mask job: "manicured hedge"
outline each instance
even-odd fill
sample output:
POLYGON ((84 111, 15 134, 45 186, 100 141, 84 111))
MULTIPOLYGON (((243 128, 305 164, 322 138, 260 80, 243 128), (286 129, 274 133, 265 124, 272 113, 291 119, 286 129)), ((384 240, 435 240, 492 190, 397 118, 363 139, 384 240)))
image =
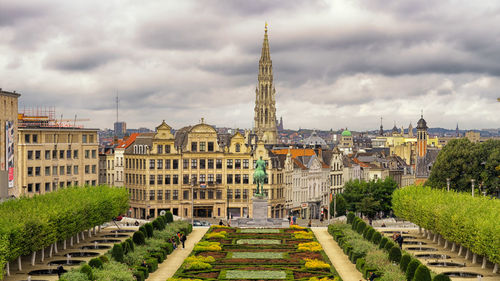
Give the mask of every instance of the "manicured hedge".
POLYGON ((426 266, 422 264, 420 265, 419 265, 415 272, 413 279, 413 281, 432 281, 430 271, 427 266, 426 266))
POLYGON ((104 223, 125 212, 128 208, 128 193, 125 188, 119 188, 103 186, 72 187, 41 195, 36 195, 32 198, 22 197, 16 200, 10 200, 0 204, 0 278, 3 277, 6 262, 11 261, 22 255, 26 255, 49 246, 54 243, 68 238, 82 231, 104 223))
POLYGON ((474 253, 487 256, 489 260, 495 263, 500 263, 500 211, 500 201, 481 196, 472 197, 469 193, 460 193, 436 189, 432 189, 429 187, 420 187, 410 186, 395 191, 393 195, 392 202, 393 208, 396 215, 412 222, 424 228, 440 234, 446 239, 464 246, 469 249, 474 253))

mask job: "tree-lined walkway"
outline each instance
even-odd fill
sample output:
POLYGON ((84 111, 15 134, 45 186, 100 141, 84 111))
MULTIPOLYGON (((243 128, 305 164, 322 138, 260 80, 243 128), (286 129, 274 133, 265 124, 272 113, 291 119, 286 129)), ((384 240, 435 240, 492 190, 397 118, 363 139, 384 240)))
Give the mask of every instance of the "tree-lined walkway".
POLYGON ((181 244, 172 254, 168 255, 165 261, 159 265, 158 270, 150 274, 148 281, 164 281, 173 276, 177 269, 181 266, 183 262, 189 255, 193 249, 195 244, 198 243, 208 230, 208 227, 195 227, 190 235, 187 236, 187 240, 185 242, 185 248, 183 249, 181 244))
POLYGON ((355 281, 364 280, 362 275, 351 262, 338 245, 333 239, 333 237, 328 233, 328 229, 325 227, 314 227, 310 229, 314 232, 314 233, 318 241, 322 246, 325 252, 328 256, 336 270, 344 281, 355 281))

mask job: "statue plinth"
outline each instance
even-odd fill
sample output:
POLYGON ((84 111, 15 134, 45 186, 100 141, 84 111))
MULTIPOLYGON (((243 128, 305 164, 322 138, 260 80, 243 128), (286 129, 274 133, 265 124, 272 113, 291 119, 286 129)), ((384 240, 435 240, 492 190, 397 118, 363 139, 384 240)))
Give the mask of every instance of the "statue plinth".
POLYGON ((265 195, 261 195, 257 194, 252 198, 252 202, 253 208, 252 218, 240 218, 236 219, 235 226, 238 227, 261 227, 284 228, 289 226, 289 223, 287 219, 272 218, 268 218, 268 199, 265 195))

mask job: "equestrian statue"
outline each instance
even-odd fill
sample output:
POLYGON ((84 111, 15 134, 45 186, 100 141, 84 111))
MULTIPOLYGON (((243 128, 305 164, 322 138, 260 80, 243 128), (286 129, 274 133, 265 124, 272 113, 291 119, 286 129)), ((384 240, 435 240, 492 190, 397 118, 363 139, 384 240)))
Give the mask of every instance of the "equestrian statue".
POLYGON ((264 160, 262 160, 262 155, 259 160, 256 161, 256 165, 255 170, 253 175, 254 181, 257 185, 257 190, 255 196, 258 196, 263 197, 264 195, 264 184, 268 177, 266 173, 266 164, 264 160))

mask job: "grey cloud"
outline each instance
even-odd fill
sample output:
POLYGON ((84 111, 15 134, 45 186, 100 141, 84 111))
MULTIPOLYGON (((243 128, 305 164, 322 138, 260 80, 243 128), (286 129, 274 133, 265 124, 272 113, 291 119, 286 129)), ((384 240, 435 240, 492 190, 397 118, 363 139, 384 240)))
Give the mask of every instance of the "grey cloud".
POLYGON ((81 50, 77 50, 75 49, 70 51, 66 51, 63 53, 53 53, 48 57, 47 62, 47 66, 56 69, 66 71, 89 71, 112 61, 118 58, 119 56, 116 52, 109 50, 97 49, 81 50))
POLYGON ((29 20, 43 16, 49 13, 50 7, 50 3, 40 3, 24 1, 0 1, 0 27, 5 26, 12 26, 22 21, 29 20))

